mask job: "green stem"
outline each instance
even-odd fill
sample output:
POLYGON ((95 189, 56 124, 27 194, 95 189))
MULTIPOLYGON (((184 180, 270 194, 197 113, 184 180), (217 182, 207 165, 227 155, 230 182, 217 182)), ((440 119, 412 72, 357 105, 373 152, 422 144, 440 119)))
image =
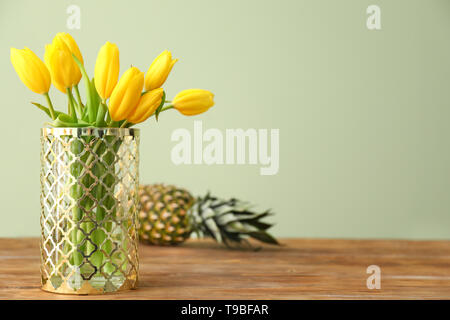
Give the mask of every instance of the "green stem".
POLYGON ((106 115, 106 122, 108 125, 111 121, 111 117, 109 111, 110 110, 107 110, 106 115))
MULTIPOLYGON (((160 113, 167 110, 173 109, 175 107, 172 105, 168 105, 170 106, 167 106, 161 109, 162 110, 158 113, 160 113)), ((155 116, 155 113, 154 113, 148 118, 155 116)))
MULTIPOLYGON (((72 211, 73 229, 70 236, 73 247, 73 253, 71 256, 71 263, 78 266, 82 263, 82 255, 80 252, 80 247, 81 239, 79 242, 80 230, 80 221, 82 218, 82 212, 80 206, 80 199, 82 196, 82 190, 80 184, 83 182, 79 179, 80 175, 81 167, 79 163, 76 161, 71 164, 70 169, 71 177, 68 182, 71 183, 70 191, 70 195, 74 204, 72 211)), ((76 154, 80 154, 83 148, 83 144, 79 141, 75 140, 70 145, 71 151, 76 154)), ((69 161, 74 160, 72 154, 69 154, 69 161)))
POLYGON ((69 115, 73 118, 76 123, 77 121, 77 117, 74 105, 74 99, 72 93, 71 88, 68 88, 66 89, 69 101, 69 115))
POLYGON ((128 123, 128 121, 126 120, 121 124, 120 128, 125 128, 128 123))
POLYGON ((53 105, 49 96, 48 92, 43 95, 46 97, 48 105, 49 105, 49 109, 51 116, 52 120, 55 120, 56 119, 55 112, 53 106, 53 105))
POLYGON ((167 106, 163 108, 162 108, 160 112, 161 112, 174 108, 174 106, 172 105, 168 105, 170 106, 167 106))
POLYGON ((75 109, 76 113, 80 119, 81 119, 83 115, 82 106, 79 105, 74 96, 71 89, 71 97, 72 103, 75 109))
POLYGON ((84 109, 85 106, 83 104, 81 100, 80 92, 79 91, 78 84, 74 86, 77 99, 78 103, 82 110, 83 109, 84 109))
MULTIPOLYGON (((100 147, 102 143, 102 139, 100 138, 99 138, 94 146, 92 150, 92 153, 90 153, 88 158, 87 159, 85 163, 86 167, 88 167, 94 159, 94 155, 97 151, 99 147, 100 147)), ((82 172, 81 170, 80 176, 82 176, 86 170, 83 166, 82 172)))
POLYGON ((106 124, 104 119, 107 111, 106 102, 106 100, 103 100, 101 104, 100 102, 100 106, 97 112, 96 123, 96 127, 102 127, 106 124))
MULTIPOLYGON (((72 190, 72 195, 74 199, 81 208, 74 211, 74 230, 70 236, 75 250, 70 259, 70 263, 78 266, 82 264, 84 258, 97 268, 97 276, 108 274, 112 275, 118 266, 122 266, 120 270, 117 270, 118 274, 126 270, 127 264, 125 254, 114 253, 115 243, 120 241, 122 246, 126 247, 130 245, 123 235, 107 237, 112 231, 116 222, 116 200, 109 190, 113 190, 118 181, 114 175, 105 175, 106 172, 115 172, 115 160, 121 144, 120 140, 114 142, 114 137, 106 136, 102 137, 91 137, 96 140, 88 139, 82 148, 87 149, 94 143, 91 151, 82 153, 78 145, 74 145, 76 154, 82 154, 80 161, 83 165, 72 164, 73 168, 72 174, 78 183, 72 190), (85 208, 91 208, 94 201, 87 196, 82 197, 84 192, 92 192, 92 196, 98 201, 95 211, 95 216, 88 219, 82 219, 82 214, 94 213, 94 211, 85 208), (80 188, 84 185, 87 189, 94 181, 98 181, 96 187, 90 191, 84 191, 80 188), (85 174, 86 168, 92 172, 93 176, 85 174), (114 152, 109 152, 111 144, 114 152), (97 157, 102 161, 95 162, 97 157), (88 236, 91 241, 85 241, 88 236), (100 184, 99 179, 103 179, 100 184), (106 198, 106 194, 111 195, 106 198)), ((80 273, 89 272, 82 267, 80 273)))

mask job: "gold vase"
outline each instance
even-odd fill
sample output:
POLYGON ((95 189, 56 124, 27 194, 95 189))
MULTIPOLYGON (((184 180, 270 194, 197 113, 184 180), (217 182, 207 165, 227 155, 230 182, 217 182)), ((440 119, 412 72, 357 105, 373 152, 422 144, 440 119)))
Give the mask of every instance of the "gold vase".
POLYGON ((43 291, 68 294, 100 294, 136 288, 138 280, 138 251, 137 216, 138 202, 139 130, 126 128, 42 128, 41 133, 41 239, 40 243, 41 255, 41 282, 43 291))

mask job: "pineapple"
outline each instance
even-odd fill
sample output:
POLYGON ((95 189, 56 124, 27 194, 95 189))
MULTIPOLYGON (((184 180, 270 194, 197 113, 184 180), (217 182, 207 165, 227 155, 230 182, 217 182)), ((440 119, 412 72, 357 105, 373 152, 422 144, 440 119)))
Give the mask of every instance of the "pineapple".
POLYGON ((194 202, 193 196, 187 190, 161 184, 154 185, 139 186, 140 209, 139 216, 139 235, 141 240, 152 244, 163 245, 171 245, 183 242, 190 236, 190 226, 188 212, 194 202))
POLYGON ((183 242, 193 235, 198 238, 209 237, 231 248, 253 248, 247 238, 252 238, 261 242, 276 245, 280 244, 267 231, 272 225, 259 220, 272 214, 269 210, 261 213, 252 212, 248 203, 235 199, 224 200, 211 196, 208 192, 206 196, 195 199, 188 191, 171 185, 156 184, 154 185, 141 185, 139 189, 140 204, 139 221, 139 236, 141 241, 156 245, 175 245, 183 242))

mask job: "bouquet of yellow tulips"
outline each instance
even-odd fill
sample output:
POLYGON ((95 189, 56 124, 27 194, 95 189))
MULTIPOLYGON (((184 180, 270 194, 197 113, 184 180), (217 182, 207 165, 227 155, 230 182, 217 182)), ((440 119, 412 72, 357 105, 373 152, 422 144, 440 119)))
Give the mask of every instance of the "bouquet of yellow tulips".
POLYGON ((164 51, 153 61, 145 75, 137 67, 130 67, 119 80, 119 51, 117 46, 109 42, 105 43, 99 51, 95 66, 94 77, 89 79, 84 66, 84 62, 80 49, 71 35, 67 33, 58 33, 50 44, 45 47, 44 63, 30 48, 19 49, 11 48, 11 62, 20 78, 29 89, 36 93, 44 95, 47 101, 48 107, 36 102, 31 102, 37 107, 45 112, 52 120, 49 125, 56 127, 129 127, 142 122, 154 115, 157 120, 160 112, 174 108, 184 115, 196 115, 204 112, 214 105, 214 96, 210 91, 199 89, 190 89, 182 91, 176 95, 172 101, 168 100, 162 87, 178 58, 173 60, 170 51, 164 51), (67 96, 68 100, 67 112, 56 110, 50 98, 49 93, 51 84, 67 96), (83 76, 85 87, 85 102, 83 102, 78 87, 83 76))
POLYGON ((166 95, 162 87, 177 60, 173 59, 169 51, 164 51, 153 61, 145 75, 137 67, 130 67, 119 80, 119 50, 115 44, 107 42, 100 48, 96 61, 93 79, 88 77, 85 69, 83 57, 77 44, 68 33, 58 33, 45 49, 44 63, 29 49, 11 49, 11 61, 22 82, 33 92, 44 95, 48 105, 31 102, 50 117, 49 128, 43 128, 41 138, 41 272, 43 289, 51 292, 74 293, 108 292, 135 287, 137 282, 137 245, 136 220, 138 180, 138 130, 128 128, 153 116, 158 120, 158 115, 165 110, 175 109, 184 115, 196 115, 204 112, 214 105, 213 93, 199 89, 188 89, 177 94, 172 101, 166 100, 166 95), (51 84, 68 97, 67 112, 55 108, 49 95, 51 84), (85 88, 85 101, 81 97, 78 85, 83 77, 85 88))

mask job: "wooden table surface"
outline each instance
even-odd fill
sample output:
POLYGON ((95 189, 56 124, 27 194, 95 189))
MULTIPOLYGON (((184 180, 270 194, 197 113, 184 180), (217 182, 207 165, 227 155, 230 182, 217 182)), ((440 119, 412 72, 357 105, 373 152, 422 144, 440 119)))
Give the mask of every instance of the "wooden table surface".
POLYGON ((227 250, 209 241, 190 241, 179 247, 159 247, 140 245, 140 284, 138 289, 112 295, 94 296, 79 296, 51 294, 40 290, 38 238, 12 239, 2 238, 0 242, 0 299, 112 299, 196 299, 424 299, 450 299, 450 241, 333 240, 317 239, 282 239, 283 247, 279 248, 265 247, 259 252, 227 250), (368 289, 366 283, 368 276, 366 270, 369 265, 378 265, 381 269, 381 289, 368 289))

